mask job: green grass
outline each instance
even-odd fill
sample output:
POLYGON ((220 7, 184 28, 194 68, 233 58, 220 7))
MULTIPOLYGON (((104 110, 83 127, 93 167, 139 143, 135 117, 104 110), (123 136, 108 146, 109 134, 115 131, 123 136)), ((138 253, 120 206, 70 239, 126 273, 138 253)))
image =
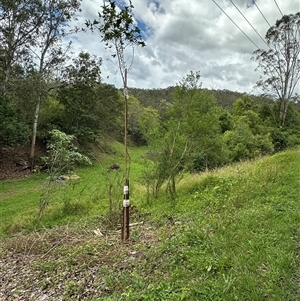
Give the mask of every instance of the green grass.
MULTIPOLYGON (((75 173, 81 178, 75 181, 70 181, 66 183, 56 183, 50 193, 49 204, 44 215, 40 223, 37 222, 40 201, 43 195, 45 195, 49 189, 49 182, 47 179, 47 174, 43 173, 25 179, 9 180, 0 182, 0 218, 1 222, 0 235, 10 234, 24 230, 25 232, 40 228, 49 227, 66 224, 73 222, 79 219, 85 219, 98 216, 107 212, 109 205, 107 198, 107 176, 114 177, 114 174, 118 173, 118 177, 122 178, 124 168, 123 159, 124 152, 122 144, 116 143, 112 145, 112 153, 108 156, 102 156, 95 159, 93 165, 89 167, 76 169, 75 173), (121 167, 121 171, 108 173, 107 169, 111 164, 117 162, 121 167)), ((141 182, 141 177, 144 159, 141 157, 147 148, 139 148, 129 149, 131 161, 131 180, 136 183, 141 182)), ((123 180, 119 186, 119 193, 114 195, 114 201, 118 211, 122 205, 123 180)), ((140 195, 138 185, 136 190, 132 186, 131 196, 140 195)))
MULTIPOLYGON (((294 301, 298 300, 300 293, 300 226, 300 150, 289 151, 256 160, 233 165, 212 172, 195 175, 186 175, 178 185, 178 197, 174 202, 163 195, 147 204, 141 180, 143 161, 142 155, 146 149, 132 150, 132 202, 140 213, 135 218, 146 223, 131 229, 131 238, 128 244, 119 244, 119 232, 107 231, 98 219, 98 224, 84 225, 74 223, 73 234, 66 237, 77 237, 77 242, 59 237, 56 241, 64 240, 54 248, 51 244, 52 239, 47 238, 52 232, 38 243, 33 237, 35 233, 20 238, 33 248, 30 240, 35 242, 36 252, 48 260, 37 260, 35 265, 31 267, 39 277, 41 286, 45 285, 45 279, 51 279, 51 287, 57 287, 63 280, 64 300, 76 300, 76 295, 81 295, 82 300, 191 300, 294 301), (98 225, 106 234, 104 239, 97 238, 89 231, 98 225), (85 279, 97 292, 89 293, 85 291, 85 285, 77 279, 85 279), (81 235, 84 227, 85 236, 81 235), (75 270, 77 277, 73 277, 75 270)), ((45 222, 60 224, 63 218, 72 222, 72 215, 58 214, 58 209, 63 204, 62 197, 68 196, 72 202, 81 198, 83 214, 75 211, 73 220, 104 214, 108 206, 104 196, 92 198, 104 190, 99 164, 92 167, 78 170, 80 184, 60 190, 53 204, 45 214, 45 222)), ((17 216, 21 219, 34 209, 35 204, 27 199, 26 207, 14 204, 22 195, 32 193, 37 198, 43 179, 36 177, 25 180, 2 183, 4 197, 0 201, 6 223, 17 216)), ((5 238, 6 246, 13 245, 16 252, 24 253, 25 248, 14 238, 5 238)))

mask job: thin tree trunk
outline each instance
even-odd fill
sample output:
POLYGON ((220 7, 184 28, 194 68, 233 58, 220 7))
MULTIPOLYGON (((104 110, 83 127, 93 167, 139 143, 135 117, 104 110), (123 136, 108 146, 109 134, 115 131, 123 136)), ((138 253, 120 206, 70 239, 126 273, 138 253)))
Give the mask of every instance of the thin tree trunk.
POLYGON ((39 113, 41 100, 41 97, 40 92, 37 98, 37 101, 35 111, 33 127, 32 139, 31 146, 31 150, 30 155, 33 165, 35 153, 36 141, 37 130, 38 122, 39 113))
POLYGON ((282 98, 284 99, 281 99, 280 110, 280 126, 284 126, 287 113, 288 104, 288 100, 286 98, 282 98))
POLYGON ((49 43, 45 43, 47 44, 42 52, 40 59, 38 76, 37 81, 37 99, 35 111, 32 136, 31 150, 30 155, 32 167, 32 170, 34 167, 34 162, 36 143, 36 138, 37 132, 38 120, 41 102, 42 98, 42 94, 41 81, 43 73, 44 65, 44 60, 47 50, 49 47, 49 43))
POLYGON ((6 93, 6 88, 9 78, 10 74, 10 70, 7 66, 7 70, 5 72, 5 77, 2 84, 2 95, 5 95, 6 93))

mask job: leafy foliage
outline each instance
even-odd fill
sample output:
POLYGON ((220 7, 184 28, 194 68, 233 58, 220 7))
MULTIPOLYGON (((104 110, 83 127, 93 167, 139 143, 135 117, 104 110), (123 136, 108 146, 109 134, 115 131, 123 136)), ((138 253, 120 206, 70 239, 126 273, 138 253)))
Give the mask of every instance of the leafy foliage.
POLYGON ((42 106, 41 107, 39 117, 39 130, 37 134, 40 139, 46 139, 49 135, 49 131, 58 128, 62 129, 63 127, 64 122, 65 106, 53 95, 49 95, 47 99, 44 101, 42 106))
POLYGON ((143 131, 151 150, 150 155, 155 164, 151 169, 146 171, 146 176, 153 178, 155 196, 166 181, 167 189, 173 199, 176 194, 176 182, 183 170, 198 171, 210 167, 216 166, 225 161, 226 153, 219 150, 224 149, 221 137, 221 131, 219 120, 221 113, 218 109, 214 98, 211 94, 200 90, 201 85, 199 72, 194 73, 190 72, 178 86, 174 95, 174 101, 173 105, 168 112, 168 117, 160 122, 158 118, 154 118, 152 123, 151 130, 148 128, 149 122, 141 123, 143 131), (203 160, 201 165, 199 159, 201 153, 203 160))
MULTIPOLYGON (((47 147, 47 151, 48 155, 41 158, 44 164, 47 169, 49 176, 49 180, 44 192, 40 198, 39 212, 38 217, 38 221, 40 222, 50 201, 54 196, 57 189, 57 185, 59 181, 63 181, 62 177, 62 173, 70 173, 75 165, 90 165, 92 164, 89 158, 81 154, 74 145, 73 142, 75 138, 73 135, 68 135, 58 130, 53 130, 49 132, 50 138, 47 147)), ((82 209, 81 206, 73 206, 68 198, 64 202, 64 206, 63 210, 67 212, 82 209)))
POLYGON ((64 106, 64 122, 62 126, 64 131, 75 134, 80 140, 91 140, 95 137, 99 122, 99 118, 95 110, 98 99, 97 92, 97 87, 100 83, 100 69, 101 61, 91 57, 90 54, 81 52, 77 58, 73 59, 73 64, 66 67, 64 74, 65 84, 58 90, 58 99, 64 106))
POLYGON ((123 108, 120 96, 118 91, 114 86, 107 84, 101 82, 101 71, 100 69, 102 61, 96 57, 92 56, 88 53, 81 52, 78 57, 73 59, 73 63, 65 68, 64 73, 64 84, 58 89, 57 98, 64 108, 62 116, 59 125, 60 128, 67 133, 74 134, 81 143, 89 142, 93 142, 102 135, 109 133, 118 132, 120 129, 120 119, 122 115, 121 110, 123 108))
MULTIPOLYGON (((102 5, 102 11, 99 15, 99 18, 103 19, 104 23, 101 27, 98 28, 103 35, 102 40, 108 44, 105 45, 109 46, 110 41, 118 41, 121 46, 125 46, 125 43, 128 42, 135 45, 146 46, 142 38, 140 30, 134 23, 134 20, 132 14, 132 10, 134 7, 131 1, 129 1, 129 5, 123 7, 120 10, 115 1, 110 0, 102 5)), ((94 21, 93 25, 101 23, 98 21, 94 21)))
POLYGON ((14 72, 15 65, 22 62, 26 65, 28 58, 30 54, 26 46, 27 46, 33 43, 42 20, 43 16, 40 12, 39 5, 36 1, 32 1, 18 0, 14 1, 0 0, 0 7, 1 14, 0 19, 0 45, 2 60, 3 65, 1 69, 1 90, 2 94, 10 93, 13 88, 10 84, 10 80, 14 72))
POLYGON ((134 49, 134 46, 139 46, 144 47, 145 45, 139 27, 135 23, 132 13, 133 6, 131 1, 129 1, 129 5, 126 5, 119 7, 116 1, 110 0, 101 5, 101 12, 98 13, 100 19, 92 21, 88 20, 84 24, 94 32, 95 27, 99 32, 103 41, 108 49, 114 48, 114 52, 111 57, 118 59, 116 64, 122 77, 124 89, 126 85, 126 79, 127 61, 125 57, 125 50, 129 47, 134 49))
POLYGON ((232 129, 224 133, 224 139, 230 151, 230 156, 233 161, 243 160, 253 158, 262 155, 270 154, 275 150, 272 142, 271 135, 268 130, 268 128, 263 127, 263 122, 255 111, 259 111, 254 102, 248 95, 245 95, 236 101, 233 106, 233 118, 234 124, 232 129))
POLYGON ((8 99, 4 97, 0 97, 0 145, 16 146, 25 144, 28 140, 30 133, 29 127, 22 121, 21 115, 13 104, 10 103, 8 99))
POLYGON ((64 172, 70 172, 73 167, 78 164, 85 165, 91 165, 90 159, 78 152, 77 148, 74 146, 73 142, 75 138, 73 135, 68 135, 58 130, 53 130, 49 133, 50 135, 50 139, 47 148, 48 155, 42 158, 48 170, 49 175, 51 180, 55 180, 55 178, 64 172))
POLYGON ((146 144, 141 131, 139 121, 143 113, 144 107, 140 104, 139 100, 133 97, 134 96, 129 96, 127 100, 127 106, 128 114, 127 112, 128 118, 127 116, 128 123, 127 130, 128 134, 130 137, 131 141, 138 145, 146 144))

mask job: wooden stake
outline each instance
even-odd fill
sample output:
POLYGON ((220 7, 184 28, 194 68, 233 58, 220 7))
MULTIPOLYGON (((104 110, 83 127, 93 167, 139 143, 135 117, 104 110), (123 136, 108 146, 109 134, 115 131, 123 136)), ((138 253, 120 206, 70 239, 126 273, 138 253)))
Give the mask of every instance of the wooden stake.
POLYGON ((129 193, 129 177, 128 158, 127 139, 128 117, 128 102, 127 81, 127 69, 125 69, 124 88, 124 96, 125 108, 124 141, 124 152, 125 174, 124 196, 123 203, 122 222, 121 237, 122 241, 125 241, 129 239, 130 232, 129 229, 129 219, 130 219, 129 215, 130 211, 129 210, 130 206, 129 193))

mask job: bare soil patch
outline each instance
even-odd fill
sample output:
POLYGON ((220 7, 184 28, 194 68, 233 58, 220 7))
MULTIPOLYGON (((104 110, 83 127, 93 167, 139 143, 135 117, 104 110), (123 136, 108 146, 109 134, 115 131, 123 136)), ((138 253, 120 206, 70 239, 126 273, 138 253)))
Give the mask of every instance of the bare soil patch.
POLYGON ((6 146, 0 148, 0 180, 7 179, 12 179, 28 177, 31 174, 30 159, 29 153, 23 148, 19 147, 14 147, 6 146))
MULTIPOLYGON (((18 147, 4 146, 0 147, 0 180, 11 179, 19 179, 29 177, 32 173, 32 164, 30 156, 30 145, 24 145, 26 146, 18 147)), ((44 155, 45 155, 46 151, 45 146, 41 144, 37 144, 35 153, 37 158, 34 163, 34 166, 37 166, 41 164, 41 160, 39 158, 44 155)))

